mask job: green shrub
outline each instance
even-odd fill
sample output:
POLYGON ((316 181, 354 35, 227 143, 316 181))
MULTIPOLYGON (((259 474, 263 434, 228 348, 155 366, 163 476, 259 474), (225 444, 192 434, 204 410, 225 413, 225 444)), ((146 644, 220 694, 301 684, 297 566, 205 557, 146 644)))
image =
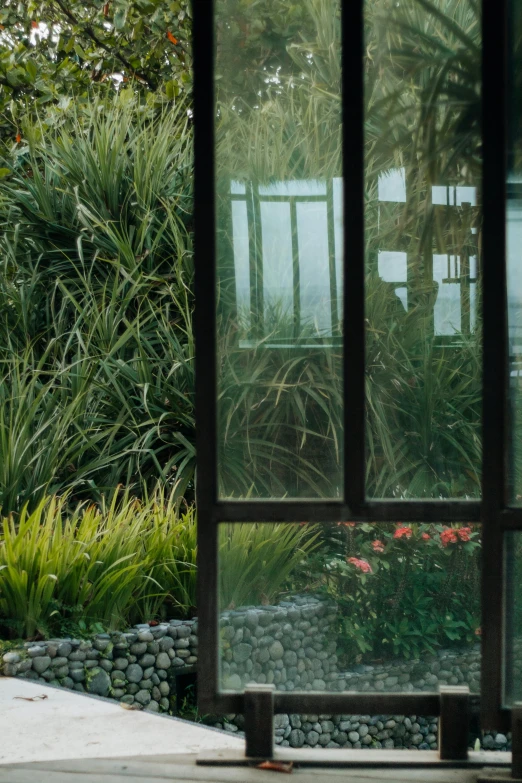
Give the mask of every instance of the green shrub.
POLYGON ((60 126, 25 121, 24 144, 17 148, 8 162, 11 173, 0 181, 0 505, 5 512, 18 511, 28 501, 32 509, 47 494, 69 490, 73 497, 99 500, 118 484, 154 487, 159 478, 167 487, 176 486, 179 495, 191 494, 195 461, 194 438, 194 345, 192 323, 191 175, 192 171, 191 127, 185 103, 156 114, 134 100, 121 96, 112 103, 93 102, 92 107, 69 113, 60 126))
POLYGON ((303 562, 317 547, 319 531, 315 526, 306 527, 288 523, 231 523, 220 525, 218 542, 219 550, 219 601, 222 609, 248 605, 270 604, 279 601, 284 590, 294 587, 301 589, 305 582, 295 582, 296 572, 303 562))
POLYGON ((325 593, 339 604, 339 644, 346 661, 388 659, 393 657, 414 658, 440 647, 469 645, 477 641, 480 634, 480 534, 471 526, 433 524, 379 525, 346 522, 324 530, 321 544, 306 564, 309 589, 325 593))
POLYGON ((98 506, 82 504, 68 510, 66 497, 44 498, 31 513, 25 505, 20 514, 4 518, 0 547, 0 624, 10 629, 11 635, 31 637, 38 633, 46 636, 59 633, 64 624, 82 621, 88 625, 99 623, 106 629, 120 629, 135 622, 151 619, 159 615, 165 603, 170 604, 170 611, 187 612, 194 603, 195 561, 196 554, 194 509, 190 508, 182 513, 172 498, 158 490, 143 502, 132 497, 129 491, 116 490, 109 501, 98 506))

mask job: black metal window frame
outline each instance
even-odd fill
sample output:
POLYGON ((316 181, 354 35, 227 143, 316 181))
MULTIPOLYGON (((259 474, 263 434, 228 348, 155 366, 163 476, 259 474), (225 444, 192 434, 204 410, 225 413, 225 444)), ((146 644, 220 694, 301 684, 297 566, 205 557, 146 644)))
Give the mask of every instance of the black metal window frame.
MULTIPOLYGON (((349 275, 346 271, 348 242, 344 242, 343 309, 345 411, 349 411, 344 428, 344 498, 340 501, 223 501, 218 499, 217 472, 217 387, 215 302, 216 284, 216 198, 214 144, 214 0, 193 0, 195 163, 196 355, 198 556, 199 560, 199 670, 198 697, 201 710, 221 714, 244 712, 245 694, 219 690, 218 668, 218 526, 220 522, 315 521, 326 522, 347 519, 366 522, 423 521, 473 521, 482 523, 482 674, 480 703, 483 726, 504 730, 510 727, 510 710, 503 706, 503 643, 506 617, 498 611, 499 595, 505 597, 504 535, 507 531, 522 530, 522 508, 510 508, 507 502, 508 460, 507 413, 508 371, 505 250, 506 240, 506 196, 507 0, 482 0, 483 68, 482 79, 483 183, 482 313, 483 327, 483 457, 482 500, 367 500, 364 491, 365 460, 364 203, 364 165, 363 0, 342 1, 342 73, 351 75, 342 84, 343 126, 343 147, 350 150, 343 163, 344 231, 349 238, 349 275)), ((278 713, 353 713, 441 715, 440 693, 375 694, 355 693, 274 692, 274 710, 278 713)))

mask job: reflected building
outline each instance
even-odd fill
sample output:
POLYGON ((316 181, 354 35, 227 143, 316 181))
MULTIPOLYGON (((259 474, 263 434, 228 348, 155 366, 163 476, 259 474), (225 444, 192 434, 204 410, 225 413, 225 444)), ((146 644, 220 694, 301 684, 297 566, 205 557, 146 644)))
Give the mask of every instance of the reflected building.
MULTIPOLYGON (((341 334, 342 304, 342 178, 327 180, 291 180, 262 185, 251 182, 231 181, 229 191, 236 305, 245 343, 266 339, 278 343, 329 339, 335 341, 341 334)), ((477 324, 477 233, 478 213, 476 187, 432 185, 428 206, 434 216, 431 252, 423 258, 423 280, 419 283, 419 260, 405 245, 401 231, 388 231, 385 226, 396 223, 401 210, 407 209, 408 197, 405 168, 396 168, 380 174, 377 186, 378 250, 369 254, 367 271, 391 287, 406 314, 419 306, 419 291, 429 292, 422 302, 428 303, 431 335, 442 344, 459 343, 459 338, 474 334, 477 324), (444 240, 439 238, 442 225, 444 240)))

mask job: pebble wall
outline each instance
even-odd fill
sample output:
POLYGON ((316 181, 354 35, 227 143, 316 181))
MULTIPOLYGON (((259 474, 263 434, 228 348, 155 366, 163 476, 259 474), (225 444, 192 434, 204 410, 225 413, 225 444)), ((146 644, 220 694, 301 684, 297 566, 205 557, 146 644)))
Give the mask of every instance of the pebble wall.
MULTIPOLYGON (((421 660, 393 661, 371 665, 356 665, 340 672, 335 639, 337 608, 334 603, 307 596, 296 596, 275 606, 247 607, 223 612, 220 618, 221 666, 224 689, 240 690, 247 682, 273 683, 277 690, 349 690, 393 692, 434 691, 442 684, 469 684, 471 692, 478 692, 480 673, 480 649, 478 645, 464 650, 442 650, 421 660)), ((195 619, 188 621, 174 620, 154 626, 140 624, 126 632, 98 634, 91 640, 62 639, 25 643, 23 647, 4 654, 0 674, 20 677, 115 699, 139 709, 158 712, 170 711, 175 675, 197 664, 198 648, 197 623, 195 619)), ((275 720, 275 742, 290 747, 403 748, 435 749, 437 745, 437 719, 412 715, 379 716, 359 715, 276 715, 275 720)), ((480 739, 483 749, 509 750, 509 736, 489 731, 480 739)), ((242 715, 229 715, 214 721, 213 726, 241 734, 244 724, 242 715)))
POLYGON ((197 663, 197 620, 183 621, 175 620, 152 627, 146 624, 136 626, 127 632, 98 634, 91 640, 59 639, 42 642, 27 642, 22 649, 10 651, 3 656, 3 675, 16 676, 78 691, 116 699, 124 703, 154 712, 165 712, 169 710, 173 674, 197 663))

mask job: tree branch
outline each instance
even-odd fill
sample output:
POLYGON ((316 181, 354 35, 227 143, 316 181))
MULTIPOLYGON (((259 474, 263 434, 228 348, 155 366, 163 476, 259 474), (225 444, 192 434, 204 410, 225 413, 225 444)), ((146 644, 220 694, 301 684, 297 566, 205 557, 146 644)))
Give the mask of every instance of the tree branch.
POLYGON ((54 0, 62 12, 72 24, 83 29, 84 33, 95 43, 121 62, 130 73, 139 80, 146 83, 152 91, 157 89, 157 83, 146 74, 135 70, 127 59, 118 50, 114 50, 98 37, 90 25, 87 24, 83 25, 66 6, 62 0, 54 0))

